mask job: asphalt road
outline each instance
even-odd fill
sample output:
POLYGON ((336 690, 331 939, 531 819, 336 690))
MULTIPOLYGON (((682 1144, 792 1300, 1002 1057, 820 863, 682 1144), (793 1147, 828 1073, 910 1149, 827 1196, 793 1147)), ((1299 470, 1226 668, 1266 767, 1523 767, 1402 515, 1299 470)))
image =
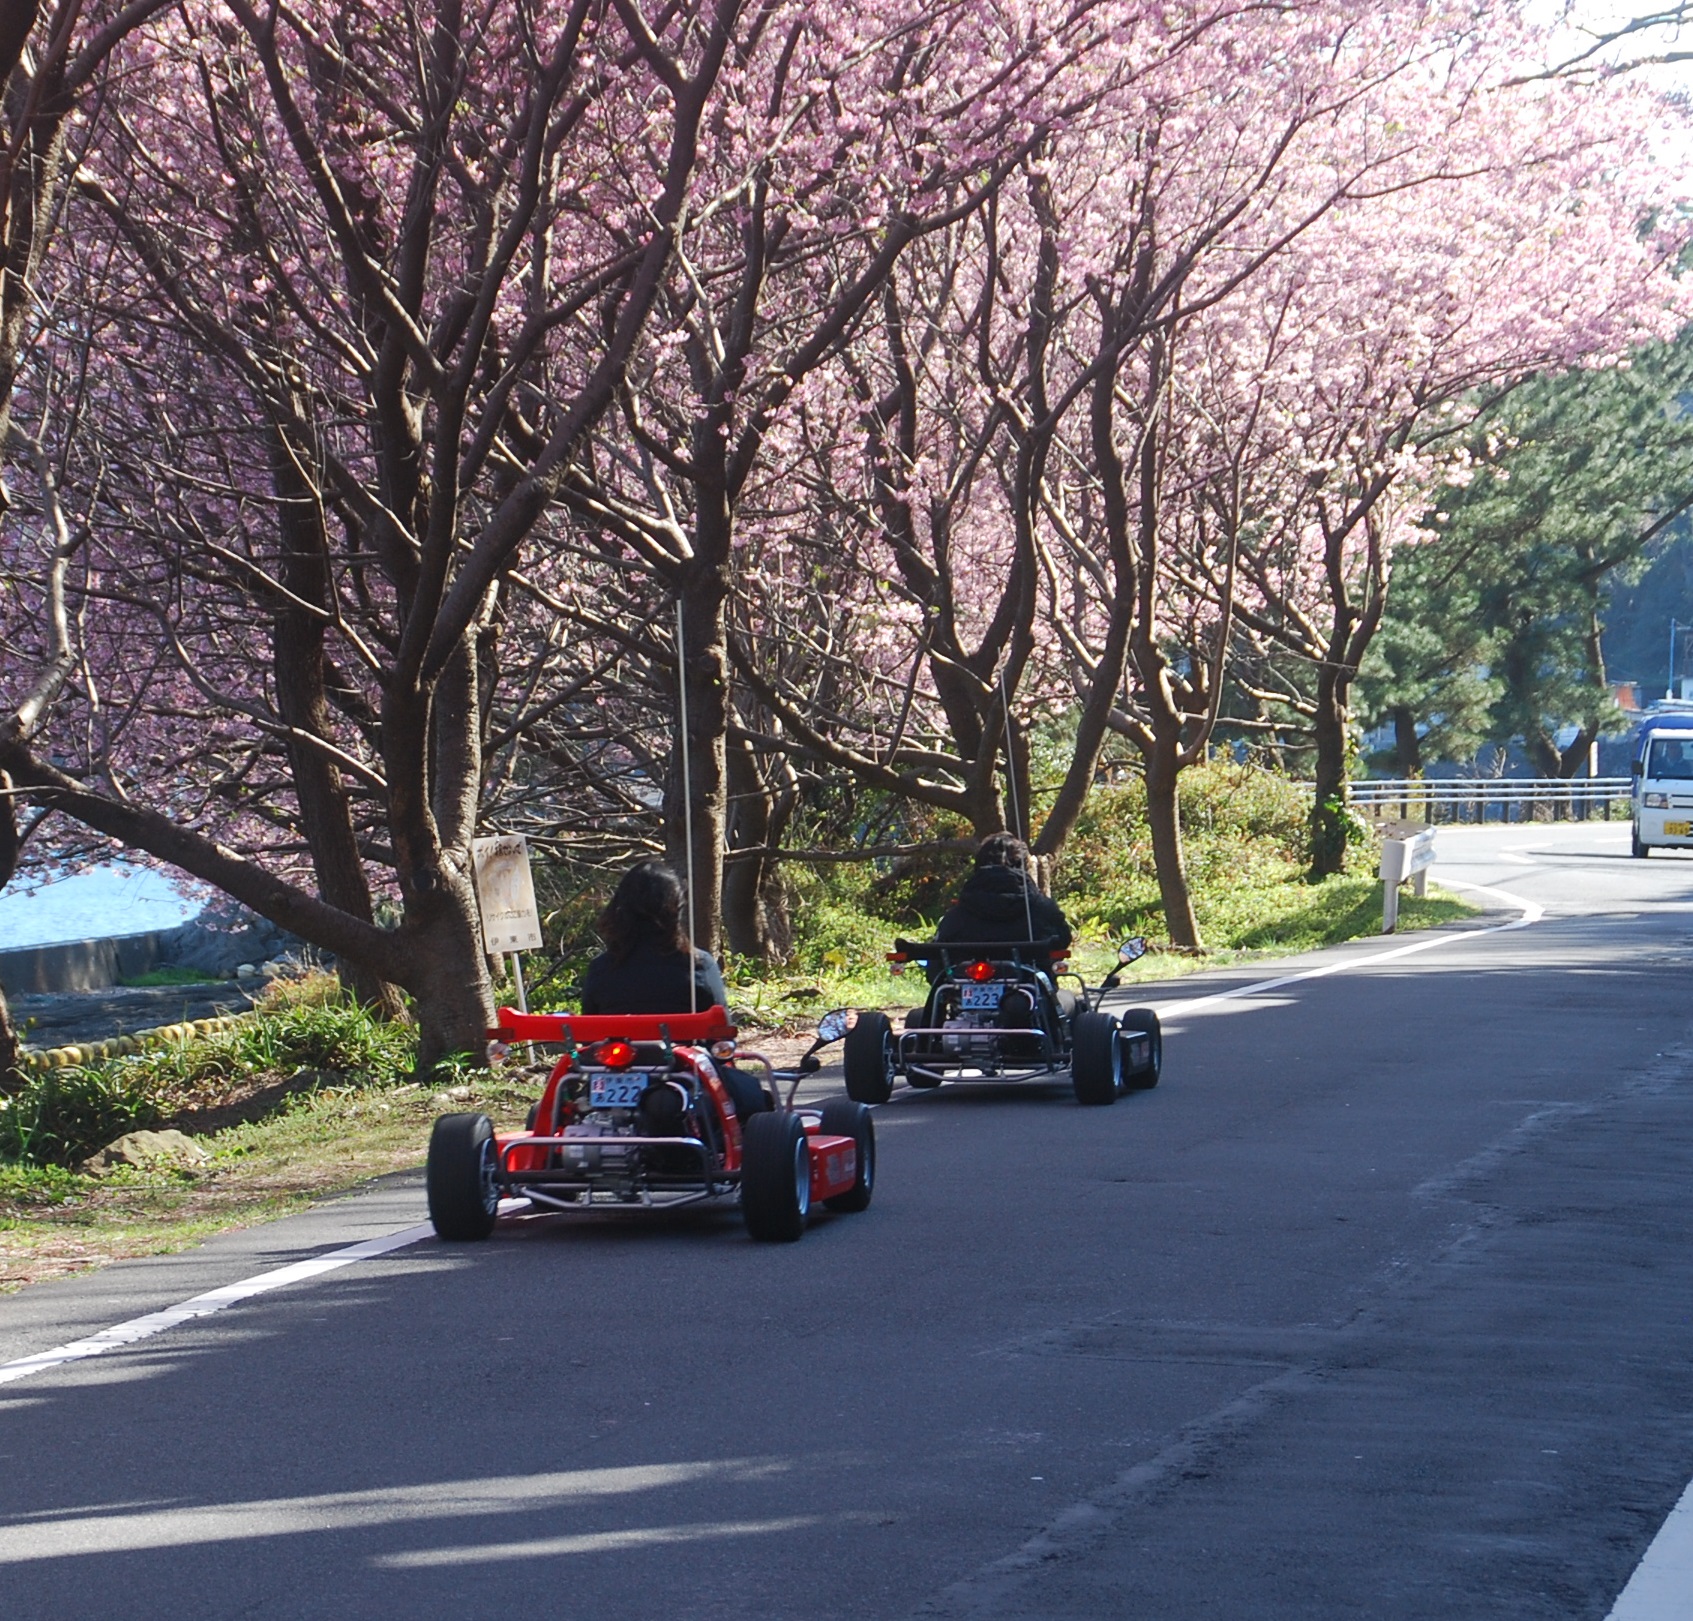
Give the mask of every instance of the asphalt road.
MULTIPOLYGON (((1441 832, 1437 878, 1485 884, 1545 909, 1527 928, 1505 897, 1427 950, 1384 956, 1421 935, 1141 992, 1166 1011, 1165 1083, 1106 1110, 1079 1110, 1062 1090, 903 1092, 878 1113, 882 1179, 870 1212, 818 1221, 798 1246, 754 1247, 730 1214, 654 1225, 533 1223, 475 1248, 422 1243, 244 1303, 136 1346, 0 1386, 0 1615, 27 1618, 550 1615, 601 1621, 720 1617, 1327 1618, 1604 1617, 1693 1471, 1693 858, 1628 859, 1625 828, 1580 825, 1441 832), (1342 970, 1182 1011, 1222 990, 1336 963, 1342 970)), ((0 1363, 276 1265, 416 1222, 423 1203, 414 1179, 176 1256, 0 1299, 0 1363)))

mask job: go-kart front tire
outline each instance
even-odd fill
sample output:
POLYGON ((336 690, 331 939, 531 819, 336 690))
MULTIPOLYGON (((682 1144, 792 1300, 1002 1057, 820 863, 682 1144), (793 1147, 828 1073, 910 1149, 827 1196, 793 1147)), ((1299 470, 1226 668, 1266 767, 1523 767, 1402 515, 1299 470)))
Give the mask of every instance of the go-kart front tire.
POLYGON ((861 1212, 870 1205, 874 1187, 876 1151, 873 1117, 867 1105, 843 1099, 834 1099, 825 1104, 821 1114, 821 1130, 824 1135, 851 1137, 855 1142, 857 1166, 854 1186, 846 1192, 827 1198, 824 1202, 828 1210, 847 1213, 861 1212))
POLYGON ((496 1151, 492 1123, 485 1114, 459 1113, 439 1117, 434 1124, 427 1157, 426 1188, 429 1216, 439 1238, 451 1242, 487 1240, 495 1228, 499 1195, 494 1173, 496 1151))
POLYGON ((1120 1040, 1137 1032, 1145 1033, 1150 1039, 1150 1055, 1147 1063, 1137 1070, 1123 1069, 1123 1085, 1130 1090, 1150 1090, 1158 1085, 1161 1072, 1162 1052, 1161 1026, 1157 1012, 1148 1008, 1134 1008, 1126 1011, 1119 1020, 1120 1040))
POLYGON ((802 1237, 810 1211, 811 1158, 806 1132, 800 1117, 786 1111, 757 1113, 743 1126, 741 1188, 742 1213, 749 1236, 758 1242, 792 1242, 802 1237))
POLYGON ((860 1012, 844 1039, 843 1066, 846 1090, 853 1101, 871 1105, 886 1103, 891 1096, 896 1076, 895 1044, 891 1024, 885 1013, 873 1010, 860 1012))
POLYGON ((1071 1074, 1074 1093, 1079 1104, 1091 1106, 1109 1105, 1115 1102, 1121 1087, 1121 1050, 1117 1039, 1118 1025, 1116 1019, 1103 1012, 1091 1010, 1077 1013, 1072 1022, 1071 1074))

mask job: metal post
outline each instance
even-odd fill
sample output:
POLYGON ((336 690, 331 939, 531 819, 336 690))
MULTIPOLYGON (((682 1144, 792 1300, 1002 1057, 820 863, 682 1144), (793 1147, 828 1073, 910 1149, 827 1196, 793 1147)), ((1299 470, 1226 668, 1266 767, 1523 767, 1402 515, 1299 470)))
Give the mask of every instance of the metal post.
POLYGON ((521 966, 521 952, 512 951, 512 960, 515 990, 520 1013, 528 1014, 526 988, 521 966))

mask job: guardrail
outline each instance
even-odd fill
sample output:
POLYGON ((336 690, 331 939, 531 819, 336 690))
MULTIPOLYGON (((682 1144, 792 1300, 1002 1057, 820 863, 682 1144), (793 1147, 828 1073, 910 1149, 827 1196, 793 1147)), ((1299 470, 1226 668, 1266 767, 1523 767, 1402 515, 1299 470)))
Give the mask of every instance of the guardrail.
POLYGON ((1508 778, 1362 779, 1349 784, 1349 799, 1354 808, 1383 814, 1391 811, 1398 819, 1433 822, 1536 821, 1609 819, 1612 805, 1630 800, 1632 780, 1628 776, 1572 779, 1508 778))

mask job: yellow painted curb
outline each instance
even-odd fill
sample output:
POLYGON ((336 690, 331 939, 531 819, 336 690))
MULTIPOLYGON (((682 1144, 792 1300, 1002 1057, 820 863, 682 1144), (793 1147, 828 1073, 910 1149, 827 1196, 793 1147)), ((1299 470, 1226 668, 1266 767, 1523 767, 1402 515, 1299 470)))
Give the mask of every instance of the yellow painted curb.
POLYGON ((20 1065, 27 1072, 39 1072, 86 1065, 162 1047, 231 1029, 253 1017, 252 1013, 216 1016, 199 1020, 162 1026, 100 1041, 20 1054, 20 1065))

